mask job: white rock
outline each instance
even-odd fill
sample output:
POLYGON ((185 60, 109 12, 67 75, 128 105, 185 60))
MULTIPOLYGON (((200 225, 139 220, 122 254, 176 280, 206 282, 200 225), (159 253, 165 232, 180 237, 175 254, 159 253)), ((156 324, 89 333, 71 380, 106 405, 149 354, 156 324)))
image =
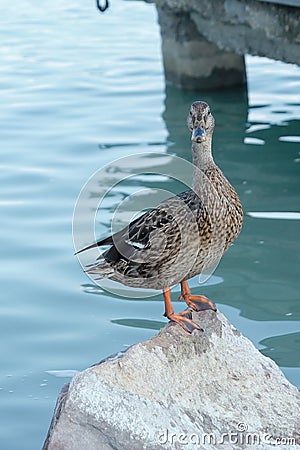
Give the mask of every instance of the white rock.
POLYGON ((194 331, 191 336, 174 324, 169 324, 150 340, 133 346, 115 358, 110 358, 76 375, 67 389, 61 395, 43 450, 123 450, 194 449, 204 448, 209 450, 254 449, 271 449, 274 444, 277 449, 299 449, 300 401, 298 389, 290 384, 274 362, 260 353, 247 338, 243 337, 220 312, 204 311, 193 315, 193 320, 200 320, 205 332, 194 331))

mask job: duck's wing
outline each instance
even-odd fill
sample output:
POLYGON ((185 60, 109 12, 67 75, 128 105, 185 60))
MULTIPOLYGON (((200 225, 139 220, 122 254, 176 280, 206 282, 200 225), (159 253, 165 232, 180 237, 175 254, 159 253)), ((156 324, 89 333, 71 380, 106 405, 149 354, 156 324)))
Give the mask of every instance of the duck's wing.
POLYGON ((126 270, 134 266, 141 264, 153 265, 160 264, 165 260, 172 261, 183 247, 189 243, 187 241, 195 238, 195 244, 199 235, 196 217, 199 213, 201 208, 201 201, 193 191, 189 190, 181 193, 166 200, 161 203, 155 208, 146 212, 141 216, 134 220, 126 227, 120 231, 79 251, 83 251, 92 248, 109 245, 109 248, 97 258, 97 262, 93 264, 91 270, 103 260, 111 266, 115 266, 116 263, 120 263, 126 270))
POLYGON ((78 254, 97 247, 102 247, 106 245, 113 245, 115 241, 116 242, 119 242, 124 237, 130 233, 131 236, 131 230, 135 229, 135 224, 141 219, 149 213, 151 211, 147 211, 146 213, 134 220, 128 225, 124 228, 116 233, 110 235, 103 239, 85 247, 79 250, 75 253, 75 255, 79 255, 78 254))
POLYGON ((156 208, 147 212, 132 222, 121 231, 111 236, 109 240, 105 240, 106 244, 110 243, 111 247, 103 253, 102 257, 108 262, 113 264, 121 259, 136 263, 147 262, 149 257, 152 258, 166 247, 166 243, 171 237, 176 241, 176 234, 180 232, 179 228, 174 216, 171 212, 169 204, 163 203, 156 208))
POLYGON ((78 253, 89 249, 106 245, 110 245, 110 248, 103 253, 98 259, 105 259, 109 264, 113 264, 119 261, 120 259, 129 261, 133 263, 146 262, 148 257, 153 257, 159 254, 166 246, 167 242, 176 244, 177 236, 180 240, 180 230, 177 222, 178 218, 178 209, 182 203, 178 197, 173 197, 158 205, 158 207, 148 211, 133 221, 126 227, 120 231, 106 238, 81 249, 78 253))
POLYGON ((114 239, 117 239, 124 234, 125 231, 139 219, 145 215, 146 213, 143 216, 139 217, 132 222, 131 221, 130 225, 118 232, 105 238, 95 242, 77 251, 75 254, 76 255, 80 253, 93 248, 100 247, 113 244, 114 243, 114 239))

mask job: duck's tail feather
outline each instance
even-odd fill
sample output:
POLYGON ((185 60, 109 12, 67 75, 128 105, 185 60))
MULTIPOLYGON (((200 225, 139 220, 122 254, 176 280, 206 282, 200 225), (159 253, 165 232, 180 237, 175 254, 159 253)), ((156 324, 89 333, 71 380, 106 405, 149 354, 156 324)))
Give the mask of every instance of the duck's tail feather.
POLYGON ((75 254, 76 255, 82 252, 90 249, 107 245, 113 244, 112 236, 110 236, 106 238, 89 245, 77 251, 75 254))
POLYGON ((95 274, 99 276, 100 277, 96 279, 109 278, 114 274, 114 270, 106 261, 102 260, 101 262, 92 264, 87 266, 87 270, 85 270, 85 273, 90 274, 88 275, 95 274))

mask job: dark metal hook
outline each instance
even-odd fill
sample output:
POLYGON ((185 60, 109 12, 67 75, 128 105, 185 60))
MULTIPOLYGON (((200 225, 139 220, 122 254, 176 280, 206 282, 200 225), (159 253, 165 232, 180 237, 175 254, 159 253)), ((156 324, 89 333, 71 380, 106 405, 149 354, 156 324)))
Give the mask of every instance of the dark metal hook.
POLYGON ((102 0, 97 0, 97 7, 101 12, 105 12, 106 10, 107 8, 108 10, 109 4, 108 0, 105 0, 104 4, 102 6, 101 1, 102 0))

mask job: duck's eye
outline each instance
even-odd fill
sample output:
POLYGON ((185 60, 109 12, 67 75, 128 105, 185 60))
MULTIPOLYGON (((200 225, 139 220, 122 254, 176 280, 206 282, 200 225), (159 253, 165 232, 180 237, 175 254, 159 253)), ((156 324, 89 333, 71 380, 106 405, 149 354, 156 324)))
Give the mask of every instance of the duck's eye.
POLYGON ((212 114, 211 113, 209 109, 208 112, 208 116, 212 114))

